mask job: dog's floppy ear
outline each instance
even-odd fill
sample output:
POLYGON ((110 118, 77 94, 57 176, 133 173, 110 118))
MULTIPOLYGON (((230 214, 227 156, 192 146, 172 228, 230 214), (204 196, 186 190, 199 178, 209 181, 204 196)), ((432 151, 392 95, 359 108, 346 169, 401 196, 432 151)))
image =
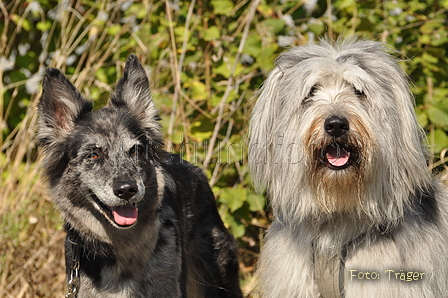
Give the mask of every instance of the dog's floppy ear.
POLYGON ((259 191, 262 192, 269 182, 270 178, 268 168, 272 167, 272 157, 267 153, 275 151, 270 146, 275 143, 275 132, 278 128, 276 123, 277 111, 277 107, 279 104, 279 85, 284 75, 282 70, 278 66, 273 69, 257 94, 258 98, 257 102, 251 114, 249 128, 249 166, 252 172, 252 177, 255 188, 259 191))
POLYGON ((53 68, 47 68, 42 85, 43 89, 41 98, 38 105, 39 121, 39 131, 38 138, 44 146, 49 145, 67 136, 69 132, 73 130, 75 121, 83 114, 92 111, 92 102, 85 100, 71 82, 57 69, 53 68))
POLYGON ((117 85, 115 94, 112 96, 109 104, 118 107, 127 107, 141 122, 145 128, 155 129, 158 130, 159 128, 157 121, 160 120, 158 113, 151 98, 149 82, 145 72, 137 57, 132 54, 127 59, 123 75, 118 82, 117 85))

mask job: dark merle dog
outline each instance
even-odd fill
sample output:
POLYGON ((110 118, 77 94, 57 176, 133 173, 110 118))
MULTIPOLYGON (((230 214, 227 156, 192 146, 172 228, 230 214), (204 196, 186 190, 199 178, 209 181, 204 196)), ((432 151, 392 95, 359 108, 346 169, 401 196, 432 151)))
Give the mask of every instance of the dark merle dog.
POLYGON ((92 103, 84 98, 59 70, 48 68, 43 81, 43 92, 38 108, 40 117, 38 138, 45 152, 44 166, 54 199, 64 218, 67 235, 65 248, 69 289, 68 297, 190 297, 195 298, 242 297, 239 283, 235 241, 225 228, 218 214, 213 194, 204 175, 200 169, 163 150, 158 114, 151 99, 148 79, 137 57, 132 54, 127 60, 123 76, 118 82, 115 93, 106 107, 92 112, 92 103))

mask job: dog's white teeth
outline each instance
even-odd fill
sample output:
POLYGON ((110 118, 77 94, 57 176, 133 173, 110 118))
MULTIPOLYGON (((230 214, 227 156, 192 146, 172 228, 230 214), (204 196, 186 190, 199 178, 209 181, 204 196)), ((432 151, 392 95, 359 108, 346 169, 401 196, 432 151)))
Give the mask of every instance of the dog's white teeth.
POLYGON ((132 203, 133 208, 137 208, 137 203, 132 203))

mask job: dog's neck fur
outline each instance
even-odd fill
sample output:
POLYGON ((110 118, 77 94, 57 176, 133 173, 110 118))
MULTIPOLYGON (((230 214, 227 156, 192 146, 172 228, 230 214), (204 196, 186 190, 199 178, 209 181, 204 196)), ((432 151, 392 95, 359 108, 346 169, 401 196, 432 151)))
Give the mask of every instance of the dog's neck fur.
MULTIPOLYGON (((402 213, 402 216, 393 220, 385 216, 383 221, 374 220, 362 213, 337 213, 327 214, 323 213, 318 216, 309 215, 301 220, 301 227, 313 235, 313 241, 314 249, 318 250, 323 254, 327 254, 330 258, 336 255, 340 255, 341 252, 361 242, 374 242, 378 239, 384 237, 388 237, 392 232, 396 232, 402 226, 404 218, 414 217, 419 218, 422 214, 427 215, 424 219, 429 222, 436 222, 438 217, 437 208, 437 204, 435 200, 435 185, 431 185, 425 189, 416 189, 412 196, 410 196, 410 203, 402 213)), ((294 227, 297 223, 288 222, 287 217, 278 212, 276 218, 282 225, 294 227)))
POLYGON ((132 280, 132 276, 142 276, 153 252, 158 240, 158 229, 144 229, 140 238, 146 238, 146 241, 142 241, 141 247, 134 247, 130 250, 123 237, 120 237, 120 230, 115 234, 111 235, 111 243, 106 243, 98 240, 92 237, 88 238, 81 236, 79 232, 66 223, 65 226, 67 234, 67 238, 65 250, 67 277, 70 277, 71 273, 75 264, 71 263, 77 257, 73 255, 73 249, 70 248, 70 242, 76 243, 80 251, 79 261, 80 265, 79 271, 81 280, 89 280, 91 284, 97 288, 110 287, 104 284, 106 280, 108 285, 118 285, 123 284, 127 279, 132 280), (154 231, 157 233, 150 233, 154 231))
POLYGON ((422 220, 429 222, 436 222, 439 215, 436 211, 438 209, 435 199, 435 188, 433 185, 431 188, 424 190, 417 189, 411 199, 411 203, 405 212, 405 216, 393 224, 389 223, 368 225, 366 221, 362 221, 358 219, 343 215, 329 217, 325 220, 312 218, 308 220, 308 227, 315 236, 312 243, 314 270, 314 278, 320 293, 325 297, 331 297, 338 298, 342 297, 344 280, 343 268, 345 260, 348 256, 356 247, 362 243, 368 246, 379 239, 383 239, 397 233, 403 226, 404 218, 413 218, 420 219, 422 214, 428 216, 422 220), (339 231, 344 228, 343 234, 339 231))

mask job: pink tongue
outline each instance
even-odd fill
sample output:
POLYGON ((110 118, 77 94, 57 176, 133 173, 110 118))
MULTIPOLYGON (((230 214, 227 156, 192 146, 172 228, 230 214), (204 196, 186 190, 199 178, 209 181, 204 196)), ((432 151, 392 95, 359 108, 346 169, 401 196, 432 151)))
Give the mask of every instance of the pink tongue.
POLYGON ((345 151, 345 150, 338 145, 336 144, 332 144, 334 145, 329 145, 326 150, 326 157, 329 163, 334 166, 338 167, 343 166, 347 164, 349 159, 350 153, 345 151))
POLYGON ((111 207, 114 218, 114 220, 118 225, 125 226, 134 224, 136 222, 138 215, 138 209, 133 207, 132 204, 127 204, 127 205, 111 207))

